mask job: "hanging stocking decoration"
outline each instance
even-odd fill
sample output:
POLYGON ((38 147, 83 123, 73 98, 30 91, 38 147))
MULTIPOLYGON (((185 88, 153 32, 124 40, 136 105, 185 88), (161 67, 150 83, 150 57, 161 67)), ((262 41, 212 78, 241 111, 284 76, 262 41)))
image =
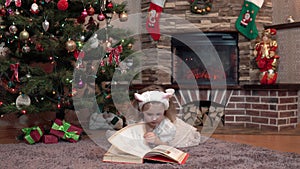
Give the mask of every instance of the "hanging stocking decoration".
POLYGON ((247 38, 251 40, 256 38, 258 35, 258 31, 255 24, 255 19, 257 14, 259 10, 263 4, 264 0, 244 0, 244 4, 242 8, 241 12, 236 21, 236 29, 243 35, 247 38))
POLYGON ((150 6, 148 12, 148 16, 146 22, 146 28, 148 32, 150 34, 154 41, 158 41, 160 38, 160 31, 159 22, 161 13, 163 9, 164 3, 165 5, 165 0, 151 0, 150 6))

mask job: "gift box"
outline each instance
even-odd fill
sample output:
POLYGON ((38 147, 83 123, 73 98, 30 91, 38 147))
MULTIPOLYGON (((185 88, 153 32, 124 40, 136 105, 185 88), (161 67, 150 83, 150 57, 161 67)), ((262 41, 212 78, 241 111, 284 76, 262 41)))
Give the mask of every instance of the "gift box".
POLYGON ((43 143, 47 144, 51 144, 58 143, 58 137, 54 135, 50 134, 45 134, 44 136, 43 134, 42 141, 43 143))
POLYGON ((29 144, 33 144, 39 142, 42 137, 44 132, 43 129, 37 126, 34 127, 26 128, 21 129, 24 134, 24 138, 25 142, 29 144))
POLYGON ((81 134, 83 130, 82 129, 82 128, 76 126, 64 121, 65 120, 56 119, 53 124, 50 130, 50 134, 52 134, 70 142, 74 142, 73 143, 78 141, 81 134))

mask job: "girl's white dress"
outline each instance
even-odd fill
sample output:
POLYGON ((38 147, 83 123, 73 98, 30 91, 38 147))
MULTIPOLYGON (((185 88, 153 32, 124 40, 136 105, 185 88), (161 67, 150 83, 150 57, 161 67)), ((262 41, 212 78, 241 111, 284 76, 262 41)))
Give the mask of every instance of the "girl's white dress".
POLYGON ((168 118, 165 118, 153 131, 160 139, 161 141, 166 142, 171 146, 176 147, 185 147, 194 146, 199 144, 201 140, 200 137, 201 137, 199 132, 198 132, 196 128, 190 125, 179 118, 175 118, 177 119, 172 123, 168 118))

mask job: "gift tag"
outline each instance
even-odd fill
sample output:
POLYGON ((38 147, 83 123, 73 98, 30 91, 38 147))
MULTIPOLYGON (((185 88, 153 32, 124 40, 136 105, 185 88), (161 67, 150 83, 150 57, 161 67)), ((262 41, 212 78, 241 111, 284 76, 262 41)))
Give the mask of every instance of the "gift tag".
POLYGON ((16 107, 20 110, 22 106, 30 106, 31 102, 31 101, 29 96, 25 94, 22 94, 18 96, 16 100, 16 107))

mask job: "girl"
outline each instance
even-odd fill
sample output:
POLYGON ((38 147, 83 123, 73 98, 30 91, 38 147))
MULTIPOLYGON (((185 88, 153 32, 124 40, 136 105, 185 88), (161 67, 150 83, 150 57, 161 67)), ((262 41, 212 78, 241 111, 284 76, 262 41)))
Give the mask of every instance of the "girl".
POLYGON ((176 116, 176 111, 172 103, 171 99, 174 93, 174 89, 167 89, 164 93, 163 88, 154 85, 146 88, 144 90, 141 94, 136 93, 134 94, 136 101, 137 106, 142 116, 142 120, 146 125, 146 132, 144 135, 145 140, 149 143, 150 146, 162 145, 169 145, 175 147, 185 147, 197 145, 200 143, 200 133, 192 126, 186 123, 177 117, 176 116))

